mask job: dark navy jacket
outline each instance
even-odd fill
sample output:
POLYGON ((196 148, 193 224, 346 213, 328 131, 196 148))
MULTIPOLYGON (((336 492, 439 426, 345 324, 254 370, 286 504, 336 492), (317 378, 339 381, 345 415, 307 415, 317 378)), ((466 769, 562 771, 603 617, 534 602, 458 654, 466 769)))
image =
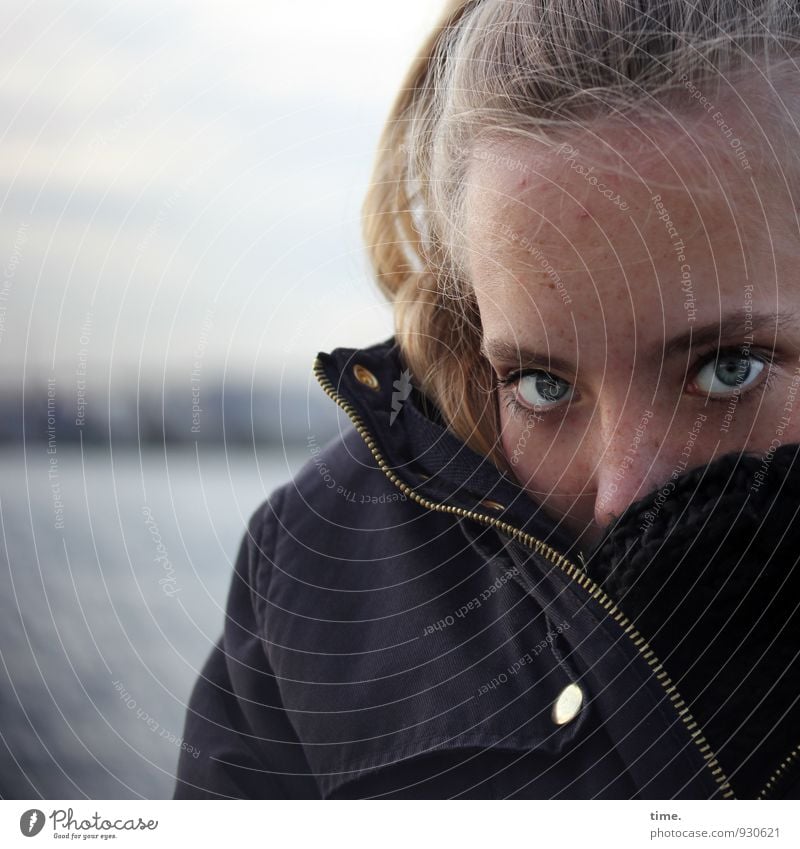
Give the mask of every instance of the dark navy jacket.
POLYGON ((768 464, 729 456, 679 476, 665 499, 644 498, 627 510, 593 551, 580 551, 518 484, 447 431, 434 405, 417 391, 392 338, 363 350, 340 348, 318 355, 314 374, 352 421, 340 436, 317 448, 292 481, 280 487, 253 513, 240 547, 228 599, 224 631, 195 684, 188 707, 184 738, 200 755, 181 754, 174 798, 645 798, 649 799, 798 798, 798 669, 790 666, 798 649, 796 554, 800 537, 792 521, 800 504, 800 486, 776 500, 787 480, 797 483, 793 462, 797 446, 782 446, 768 464), (776 569, 763 569, 779 536, 786 542, 776 569), (742 589, 755 574, 764 576, 758 598, 742 589), (731 610, 750 610, 754 624, 733 618, 731 610), (764 615, 771 597, 792 603, 764 615), (780 502, 785 508, 774 528, 766 523, 780 502), (757 528, 769 535, 751 547, 757 528))

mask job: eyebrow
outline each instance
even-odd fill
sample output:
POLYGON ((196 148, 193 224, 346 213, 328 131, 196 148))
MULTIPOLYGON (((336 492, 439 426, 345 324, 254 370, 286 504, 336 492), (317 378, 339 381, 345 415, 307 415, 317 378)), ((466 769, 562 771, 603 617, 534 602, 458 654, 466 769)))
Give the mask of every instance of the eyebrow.
MULTIPOLYGON (((664 359, 691 348, 736 337, 745 338, 765 329, 774 328, 776 332, 792 325, 800 327, 800 316, 794 311, 776 313, 750 311, 742 309, 728 314, 719 321, 707 323, 696 328, 692 327, 671 338, 665 345, 660 341, 649 350, 651 355, 659 355, 664 359)), ((543 351, 522 347, 502 339, 481 339, 480 352, 486 359, 515 364, 520 367, 541 366, 567 372, 574 370, 574 363, 565 358, 543 351)))
POLYGON ((486 359, 509 363, 514 363, 522 367, 537 365, 564 371, 571 371, 575 365, 567 359, 550 354, 549 351, 541 352, 499 339, 483 339, 480 346, 480 352, 486 359))
MULTIPOLYGON (((793 311, 779 313, 746 311, 742 308, 725 316, 718 322, 712 322, 695 329, 691 327, 686 331, 672 338, 664 345, 662 356, 666 358, 679 352, 710 343, 733 337, 750 337, 756 333, 772 327, 776 332, 793 324, 798 325, 798 314, 793 311)), ((653 354, 661 352, 661 345, 656 345, 652 350, 653 354)))

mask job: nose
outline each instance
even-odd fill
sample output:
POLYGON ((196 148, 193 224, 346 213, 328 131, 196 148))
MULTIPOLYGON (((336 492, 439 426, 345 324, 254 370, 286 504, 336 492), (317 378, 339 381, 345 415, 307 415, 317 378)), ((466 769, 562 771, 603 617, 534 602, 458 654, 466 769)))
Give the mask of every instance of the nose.
MULTIPOLYGON (((673 452, 665 447, 663 434, 659 434, 654 412, 646 408, 638 415, 618 422, 611 433, 602 437, 598 446, 599 453, 594 472, 596 489, 594 505, 594 523, 603 530, 631 504, 665 484, 671 479, 673 471, 681 466, 681 458, 671 456, 673 452)), ((600 428, 601 432, 607 433, 607 428, 600 428)))

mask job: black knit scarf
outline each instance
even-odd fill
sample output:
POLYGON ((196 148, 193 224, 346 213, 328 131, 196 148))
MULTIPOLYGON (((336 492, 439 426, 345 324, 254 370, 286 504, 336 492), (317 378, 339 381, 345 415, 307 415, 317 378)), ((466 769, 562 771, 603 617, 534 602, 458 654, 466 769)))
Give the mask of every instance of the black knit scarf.
MULTIPOLYGON (((659 490, 632 504, 608 529, 587 560, 587 570, 638 628, 666 669, 716 755, 738 798, 755 798, 781 764, 800 743, 800 459, 800 444, 779 446, 772 455, 729 454, 679 475, 659 490)), ((768 796, 772 798, 797 798, 800 787, 800 756, 791 757, 768 796)))

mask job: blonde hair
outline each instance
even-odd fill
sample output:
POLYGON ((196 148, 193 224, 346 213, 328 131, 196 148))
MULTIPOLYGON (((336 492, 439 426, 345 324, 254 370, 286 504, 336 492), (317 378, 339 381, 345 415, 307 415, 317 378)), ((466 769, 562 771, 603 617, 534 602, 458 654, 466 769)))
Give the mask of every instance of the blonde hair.
MULTIPOLYGON (((722 80, 740 88, 753 78, 774 79, 782 69, 797 75, 794 57, 800 36, 800 17, 786 0, 709 0, 705 3, 665 0, 451 0, 409 70, 390 112, 379 143, 371 184, 363 204, 363 234, 376 282, 393 305, 396 342, 419 390, 437 406, 449 428, 472 449, 490 458, 501 470, 511 469, 499 444, 499 422, 493 372, 481 351, 481 318, 467 277, 461 233, 464 175, 477 141, 523 135, 552 145, 588 122, 633 114, 640 120, 664 115, 664 107, 696 102, 687 88, 718 99, 722 80)), ((770 117, 786 116, 786 106, 769 103, 770 117)), ((786 139, 779 158, 792 155, 797 145, 786 139)))

